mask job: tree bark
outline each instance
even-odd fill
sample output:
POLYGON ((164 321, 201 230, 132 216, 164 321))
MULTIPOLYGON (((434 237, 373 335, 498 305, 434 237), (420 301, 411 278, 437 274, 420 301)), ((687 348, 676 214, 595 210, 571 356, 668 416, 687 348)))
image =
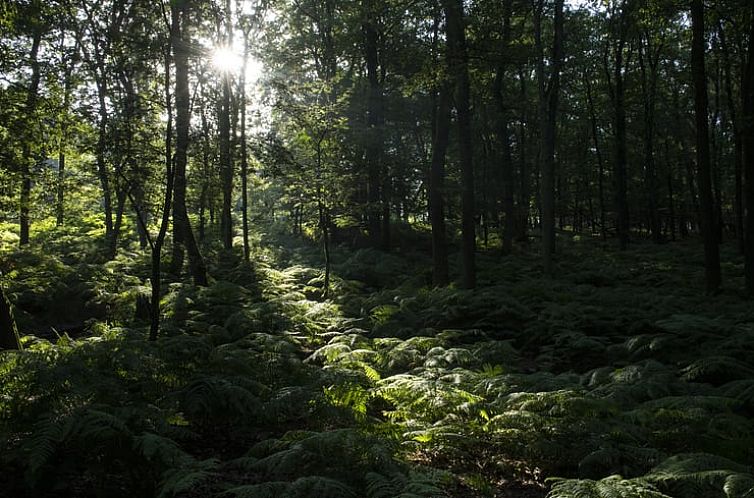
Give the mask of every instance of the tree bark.
POLYGON ((650 34, 646 33, 639 47, 639 54, 644 112, 644 132, 645 176, 644 180, 648 204, 649 216, 649 224, 652 240, 659 244, 662 240, 658 211, 657 181, 656 174, 654 144, 657 77, 657 67, 659 62, 660 50, 653 48, 650 34))
MULTIPOLYGON (((220 157, 221 177, 223 198, 221 214, 221 239, 225 249, 231 249, 233 241, 232 202, 233 180, 233 159, 230 130, 231 98, 231 77, 230 73, 223 73, 222 78, 222 102, 220 108, 219 122, 220 144, 220 157)), ((227 32, 225 41, 226 47, 232 47, 232 33, 230 0, 226 1, 226 14, 227 32)))
POLYGON ((24 114, 28 121, 24 125, 23 144, 21 162, 21 184, 19 220, 20 224, 20 238, 19 242, 21 246, 29 245, 30 227, 31 187, 32 183, 30 166, 33 162, 31 146, 35 138, 29 130, 36 127, 34 115, 36 111, 39 85, 41 76, 38 55, 41 42, 42 32, 41 27, 37 26, 34 31, 30 56, 30 63, 32 72, 26 99, 24 114))
POLYGON ((19 335, 13 314, 12 307, 5 294, 1 284, 0 287, 0 350, 17 350, 21 349, 19 335))
POLYGON ((719 250, 716 234, 713 202, 709 137, 708 98, 704 53, 705 47, 704 8, 702 0, 691 0, 692 39, 692 54, 691 58, 695 108, 697 173, 700 202, 700 218, 701 230, 704 243, 705 263, 705 282, 707 292, 713 292, 719 288, 721 281, 719 250))
POLYGON ((448 67, 455 84, 455 105, 457 113, 461 170, 461 182, 462 214, 461 218, 462 234, 461 250, 462 254, 462 287, 469 289, 474 288, 476 284, 475 257, 476 235, 474 197, 474 177, 471 130, 470 89, 468 69, 468 57, 466 45, 463 4, 463 0, 442 0, 446 18, 447 56, 448 67))
POLYGON ((559 101, 560 83, 560 74, 563 56, 563 39, 564 21, 563 16, 564 0, 555 0, 554 31, 552 50, 552 67, 547 86, 546 97, 546 122, 544 123, 543 138, 544 157, 542 173, 542 240, 544 273, 551 276, 553 272, 553 259, 556 241, 555 236, 555 153, 557 134, 557 114, 559 101))
MULTIPOLYGON (((63 77, 64 81, 63 98, 63 106, 61 114, 61 119, 60 140, 58 146, 58 171, 57 180, 56 219, 56 225, 59 227, 64 225, 65 206, 64 202, 65 198, 65 189, 66 159, 68 143, 69 115, 70 102, 73 83, 72 80, 73 60, 68 59, 64 54, 64 68, 63 77)), ((61 44, 61 50, 65 49, 61 44)))
POLYGON ((587 99, 593 142, 598 164, 598 198, 600 213, 600 233, 603 241, 607 239, 606 220, 606 214, 604 188, 604 163, 600 145, 597 119, 591 86, 591 81, 588 73, 584 78, 586 83, 587 99))
POLYGON ((627 34, 629 21, 628 0, 622 0, 620 7, 620 13, 616 15, 618 25, 613 35, 618 38, 613 42, 612 49, 614 61, 612 70, 613 86, 611 90, 614 109, 615 151, 615 184, 616 228, 620 249, 626 249, 630 239, 630 226, 627 199, 627 130, 626 119, 624 70, 626 66, 624 52, 627 40, 627 34))
POLYGON ((439 92, 437 107, 435 114, 434 133, 432 147, 429 183, 430 218, 432 230, 433 280, 434 286, 446 286, 449 282, 448 260, 445 221, 444 194, 445 166, 445 159, 449 138, 450 118, 449 89, 447 83, 442 86, 439 92))
MULTIPOLYGON (((502 205, 505 218, 503 229, 502 249, 504 254, 509 254, 512 249, 512 244, 515 230, 516 216, 514 197, 515 174, 511 151, 510 135, 508 113, 505 103, 504 92, 504 81, 506 69, 506 61, 502 60, 498 65, 493 84, 493 96, 498 110, 497 123, 497 130, 498 140, 501 144, 500 173, 502 192, 502 205)), ((511 0, 503 0, 503 21, 502 36, 503 52, 507 53, 511 35, 511 0)))
POLYGON ((747 58, 744 70, 743 85, 742 141, 743 153, 743 197, 745 209, 744 230, 744 269, 746 290, 749 296, 754 296, 754 5, 752 5, 751 20, 747 58))
POLYGON ((175 92, 176 114, 175 124, 176 132, 174 179, 174 231, 183 239, 189 260, 189 268, 195 284, 201 286, 208 286, 207 270, 193 233, 188 216, 186 204, 186 179, 187 151, 189 143, 190 108, 189 78, 188 71, 188 51, 189 41, 186 26, 186 3, 173 6, 173 18, 172 39, 175 67, 175 92))
POLYGON ((735 191, 734 202, 735 232, 741 254, 745 254, 743 187, 743 154, 742 131, 732 84, 730 54, 725 30, 721 21, 718 25, 718 34, 720 39, 725 93, 727 106, 734 137, 734 161, 735 191))
POLYGON ((242 193, 242 227, 243 247, 244 261, 250 262, 249 222, 248 195, 248 159, 246 129, 247 123, 246 108, 247 104, 246 83, 246 74, 248 62, 249 42, 249 34, 246 30, 244 34, 244 49, 242 69, 240 80, 240 111, 241 115, 240 124, 241 128, 240 133, 241 183, 242 193))
POLYGON ((364 53, 366 65, 368 85, 367 94, 367 117, 366 121, 367 129, 365 154, 367 173, 367 230, 373 245, 378 246, 384 245, 381 220, 383 214, 382 209, 383 185, 382 156, 384 115, 383 110, 383 92, 379 75, 379 59, 378 40, 379 34, 376 19, 378 12, 374 0, 364 0, 363 7, 365 20, 362 27, 364 38, 364 53))

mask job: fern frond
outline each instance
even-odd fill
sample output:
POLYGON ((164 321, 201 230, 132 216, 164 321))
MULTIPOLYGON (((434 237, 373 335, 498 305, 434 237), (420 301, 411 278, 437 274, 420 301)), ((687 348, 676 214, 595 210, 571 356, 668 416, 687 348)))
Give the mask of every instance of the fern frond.
POLYGON ((624 479, 617 474, 597 481, 591 480, 563 479, 551 479, 552 487, 546 498, 673 498, 656 490, 652 485, 641 480, 631 479, 624 479))

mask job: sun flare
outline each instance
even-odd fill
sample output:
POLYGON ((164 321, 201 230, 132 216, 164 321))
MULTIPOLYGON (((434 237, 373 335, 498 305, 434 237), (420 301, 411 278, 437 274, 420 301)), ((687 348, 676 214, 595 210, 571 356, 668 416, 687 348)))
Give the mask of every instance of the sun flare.
MULTIPOLYGON (((220 73, 237 75, 241 73, 243 66, 243 56, 236 50, 222 46, 214 49, 211 54, 211 62, 213 67, 220 73)), ((247 59, 246 64, 246 83, 255 84, 263 77, 264 68, 263 63, 250 54, 247 59)))
POLYGON ((216 47, 212 54, 212 65, 219 71, 225 73, 237 73, 241 71, 243 61, 241 56, 228 47, 216 47))

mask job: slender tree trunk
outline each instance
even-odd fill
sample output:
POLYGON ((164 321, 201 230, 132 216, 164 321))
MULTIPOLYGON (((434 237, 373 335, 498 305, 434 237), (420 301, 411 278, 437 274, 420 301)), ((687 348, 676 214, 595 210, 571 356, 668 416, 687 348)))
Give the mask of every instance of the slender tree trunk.
POLYGON ((616 228, 620 249, 626 249, 630 239, 630 230, 629 213, 627 201, 627 185, 628 181, 627 162, 627 133, 625 99, 625 78, 624 71, 628 65, 625 52, 630 21, 630 14, 629 9, 633 4, 628 0, 622 0, 610 18, 612 39, 604 55, 604 66, 614 110, 613 123, 615 143, 614 150, 614 172, 615 192, 616 228), (611 52, 613 60, 611 68, 608 59, 611 52))
MULTIPOLYGON (((220 157, 221 177, 223 198, 221 214, 221 239, 225 249, 231 249, 233 240, 232 204, 233 182, 233 156, 231 144, 231 127, 230 123, 231 107, 231 76, 228 72, 222 75, 222 99, 219 116, 220 150, 220 157)), ((226 13, 227 33, 225 39, 226 47, 232 47, 232 28, 230 16, 231 8, 230 0, 226 1, 226 13)))
POLYGON ((668 194, 669 216, 668 222, 671 235, 671 240, 676 241, 676 219, 674 198, 673 191, 673 178, 672 171, 669 171, 667 176, 668 194))
POLYGON ((660 243, 662 238, 658 212, 657 183, 654 150, 656 93, 658 61, 655 57, 655 53, 659 58, 659 52, 654 51, 650 33, 643 37, 644 41, 639 45, 639 62, 640 66, 644 109, 644 134, 645 176, 644 180, 648 204, 649 226, 652 239, 655 243, 660 243))
MULTIPOLYGON (((498 66, 493 84, 493 95, 497 108, 497 133, 501 148, 502 156, 500 160, 500 177, 502 181, 502 203, 505 220, 503 228, 503 241, 502 245, 503 253, 507 254, 511 253, 516 221, 514 194, 514 167, 512 159, 508 113, 505 102, 504 93, 504 82, 506 70, 506 61, 501 61, 498 66)), ((511 0, 503 0, 503 16, 502 39, 503 51, 507 53, 511 35, 511 0)))
POLYGON ((378 30, 375 18, 378 14, 376 9, 375 0, 364 0, 363 5, 365 22, 362 27, 364 38, 364 52, 366 65, 368 85, 367 96, 367 138, 365 154, 367 173, 367 230, 374 246, 382 245, 381 222, 381 193, 381 162, 383 136, 382 129, 384 121, 383 108, 383 92, 380 82, 379 74, 378 30))
POLYGON ((735 190, 734 203, 735 231, 740 251, 743 255, 745 251, 744 242, 744 217, 743 194, 743 150, 741 125, 737 110, 736 99, 734 95, 731 73, 731 67, 730 54, 725 31, 721 21, 718 25, 718 32, 721 45, 721 51, 723 66, 723 75, 726 100, 734 137, 734 162, 735 190))
POLYGON ((158 338, 160 323, 161 271, 161 258, 162 250, 167 233, 170 219, 174 182, 174 173, 172 151, 173 117, 172 99, 170 89, 171 54, 169 48, 165 55, 165 98, 167 113, 167 126, 165 138, 165 163, 166 185, 163 201, 162 216, 159 231, 155 240, 151 247, 151 288, 150 311, 150 327, 149 340, 154 341, 158 338))
POLYGON ((13 314, 12 307, 5 294, 1 284, 0 286, 0 350, 17 350, 21 349, 18 330, 16 324, 13 314))
POLYGON ((600 225, 600 232, 602 240, 606 240, 607 236, 606 225, 606 214, 604 188, 604 164, 600 144, 596 112, 591 87, 591 81, 589 75, 585 75, 586 88, 587 92, 587 100, 590 117, 592 137, 598 164, 598 192, 600 215, 599 221, 600 225))
POLYGON ((527 128, 528 118, 526 77, 520 67, 519 69, 521 113, 518 137, 519 154, 519 172, 520 188, 519 211, 519 218, 517 240, 524 242, 528 242, 528 233, 530 214, 530 193, 527 146, 527 128))
POLYGON ((125 186, 119 191, 117 192, 116 199, 115 217, 111 236, 106 241, 106 260, 113 260, 117 254, 117 246, 121 230, 127 197, 125 186))
POLYGON ((247 31, 244 34, 244 51, 241 78, 240 79, 240 106, 241 118, 240 145, 242 201, 242 225, 243 247, 244 261, 250 262, 250 253, 248 209, 248 159, 246 129, 247 124, 246 113, 247 100, 246 87, 246 74, 248 62, 249 43, 248 39, 249 35, 247 31))
POLYGON ((745 209, 744 230, 745 243, 744 268, 746 291, 750 296, 754 296, 754 5, 752 5, 752 11, 750 15, 751 23, 747 55, 747 59, 744 70, 743 83, 742 143, 743 153, 743 197, 745 209))
POLYGON ((442 0, 446 17, 447 31, 447 53, 449 72, 454 77, 455 89, 455 106, 457 111, 461 170, 462 226, 462 284, 464 288, 470 289, 476 286, 475 254, 476 236, 474 198, 474 177, 472 149, 470 97, 470 86, 468 70, 468 57, 466 45, 463 4, 463 0, 442 0))
POLYGON ((25 116, 27 120, 24 126, 26 130, 23 143, 21 162, 21 182, 20 205, 20 246, 29 245, 30 225, 31 187, 32 183, 30 166, 33 162, 31 146, 35 138, 30 131, 36 127, 34 116, 37 105, 39 84, 41 76, 38 56, 42 34, 41 26, 34 29, 31 51, 29 58, 32 72, 25 105, 25 116))
POLYGON ((66 162, 66 158, 68 142, 69 116, 70 101, 73 83, 72 78, 73 62, 65 58, 65 67, 63 76, 64 82, 63 108, 61 114, 61 133, 58 150, 58 173, 57 182, 56 225, 60 227, 64 225, 65 206, 64 202, 65 188, 66 162))
POLYGON ((181 6, 173 5, 173 30, 172 37, 175 68, 176 137, 174 179, 174 230, 182 239, 188 254, 190 272, 196 285, 205 287, 208 283, 206 266, 197 244, 189 221, 186 203, 186 179, 187 151, 189 143, 190 103, 188 64, 188 49, 190 42, 185 24, 187 16, 185 3, 181 6))
POLYGON ((439 93, 435 118, 430 170, 429 187, 430 218, 432 230, 433 278, 434 286, 446 286, 449 282, 448 260, 445 221, 444 196, 445 158, 449 140, 450 118, 449 89, 447 84, 444 84, 439 93))
POLYGON ((114 233, 113 213, 112 204, 112 194, 110 186, 110 179, 105 156, 107 149, 107 143, 108 139, 107 132, 109 117, 106 101, 108 89, 104 76, 100 76, 100 80, 97 85, 98 89, 99 110, 98 139, 96 149, 96 160, 98 176, 102 190, 105 221, 105 247, 109 249, 114 233))
POLYGON ((552 50, 552 59, 553 63, 546 93, 547 102, 546 107, 547 111, 543 134, 544 159, 542 173, 542 236, 544 272, 548 275, 553 275, 553 260, 555 249, 555 156, 558 108, 560 87, 560 73, 563 55, 563 0, 555 0, 554 36, 552 50))
POLYGON ((707 85, 704 55, 705 48, 704 8, 702 0, 691 0, 692 39, 692 75, 694 86, 695 106, 697 170, 700 201, 700 219, 702 236, 704 241, 705 263, 705 279, 707 292, 712 292, 719 288, 721 281, 719 249, 715 232, 715 219, 712 192, 711 163, 710 159, 707 85))

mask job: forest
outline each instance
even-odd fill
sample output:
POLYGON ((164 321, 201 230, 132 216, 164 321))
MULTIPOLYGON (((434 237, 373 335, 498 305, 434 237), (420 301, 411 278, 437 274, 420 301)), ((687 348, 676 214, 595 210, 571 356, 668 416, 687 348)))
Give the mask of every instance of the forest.
POLYGON ((34 0, 0 0, 0 496, 19 498, 754 498, 754 2, 748 0, 34 0))

